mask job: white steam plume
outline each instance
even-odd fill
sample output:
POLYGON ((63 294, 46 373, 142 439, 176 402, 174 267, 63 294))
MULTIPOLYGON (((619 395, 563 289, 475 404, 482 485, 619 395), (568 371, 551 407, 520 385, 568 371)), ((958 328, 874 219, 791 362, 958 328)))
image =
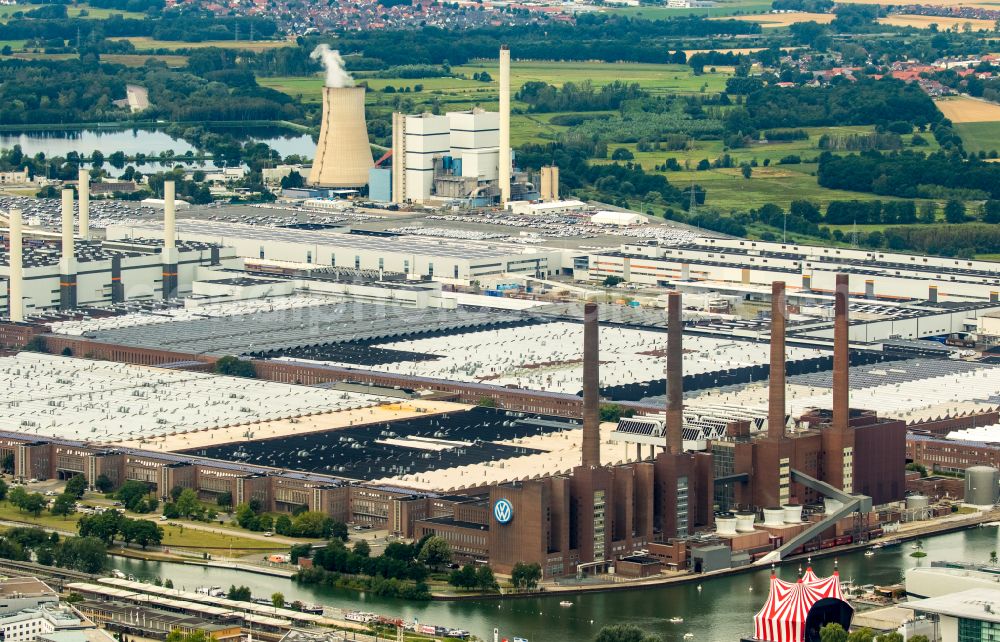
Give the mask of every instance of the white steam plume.
POLYGON ((343 58, 340 56, 339 51, 330 49, 328 45, 324 44, 319 44, 310 55, 311 59, 319 60, 325 69, 326 75, 324 86, 334 88, 354 86, 354 81, 350 73, 345 70, 343 58))

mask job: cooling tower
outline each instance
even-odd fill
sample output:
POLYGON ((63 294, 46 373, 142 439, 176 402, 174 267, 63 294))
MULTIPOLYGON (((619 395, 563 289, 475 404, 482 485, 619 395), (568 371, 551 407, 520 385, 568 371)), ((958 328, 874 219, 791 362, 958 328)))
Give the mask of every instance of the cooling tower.
POLYGON ((737 531, 738 519, 734 516, 728 515, 726 516, 719 516, 715 518, 716 533, 720 535, 737 535, 737 531))
POLYGON ((777 507, 770 508, 765 508, 763 512, 764 514, 764 526, 783 526, 785 522, 784 521, 785 513, 784 509, 777 507))
POLYGON ((374 165, 368 138, 365 116, 365 87, 325 87, 323 91, 323 118, 315 157, 309 177, 309 183, 317 186, 345 188, 362 186, 368 183, 369 171, 374 165))
POLYGON ((802 515, 803 507, 800 505, 793 505, 789 504, 782 507, 784 512, 784 519, 785 523, 793 524, 802 522, 802 515))
POLYGON ((737 531, 741 533, 754 532, 754 525, 756 518, 756 514, 751 512, 745 513, 737 513, 736 517, 737 519, 737 531))

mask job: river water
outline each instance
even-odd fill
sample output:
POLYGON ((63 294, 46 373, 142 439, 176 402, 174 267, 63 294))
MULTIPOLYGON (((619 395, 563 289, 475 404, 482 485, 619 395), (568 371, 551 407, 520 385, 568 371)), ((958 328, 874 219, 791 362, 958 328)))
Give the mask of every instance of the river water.
MULTIPOLYGON (((500 601, 494 600, 418 603, 298 585, 285 579, 223 569, 115 558, 114 566, 141 579, 154 577, 171 578, 176 588, 191 590, 204 585, 248 585, 256 597, 267 597, 279 590, 288 601, 316 602, 344 610, 359 609, 444 626, 464 628, 485 639, 492 639, 492 627, 499 627, 502 637, 521 636, 533 642, 591 641, 602 626, 619 623, 633 623, 669 642, 682 640, 684 633, 693 632, 697 641, 732 642, 752 632, 752 618, 767 597, 769 569, 672 586, 571 596, 572 607, 559 607, 559 601, 568 598, 556 596, 500 601), (671 624, 668 620, 676 615, 685 618, 683 624, 671 624)), ((910 557, 910 544, 881 551, 868 559, 860 552, 845 554, 837 558, 842 579, 861 584, 891 584, 901 581, 904 570, 918 564, 927 565, 933 560, 988 562, 991 551, 1000 549, 1000 536, 996 527, 982 527, 925 539, 922 546, 928 557, 918 560, 910 557)), ((834 558, 821 558, 812 565, 817 575, 827 576, 834 570, 834 558)), ((779 569, 779 578, 795 580, 800 562, 791 562, 779 569)))
MULTIPOLYGON (((164 151, 171 150, 178 155, 197 150, 184 140, 175 138, 162 131, 143 129, 109 129, 105 130, 78 130, 11 132, 0 132, 0 149, 10 149, 16 144, 21 145, 23 153, 32 156, 41 151, 46 157, 63 156, 74 151, 86 156, 98 149, 106 157, 117 151, 123 151, 128 157, 139 153, 154 156, 164 151)), ((315 150, 315 143, 310 135, 276 128, 255 128, 250 130, 232 129, 220 129, 241 139, 265 143, 284 157, 295 154, 311 159, 315 150)))

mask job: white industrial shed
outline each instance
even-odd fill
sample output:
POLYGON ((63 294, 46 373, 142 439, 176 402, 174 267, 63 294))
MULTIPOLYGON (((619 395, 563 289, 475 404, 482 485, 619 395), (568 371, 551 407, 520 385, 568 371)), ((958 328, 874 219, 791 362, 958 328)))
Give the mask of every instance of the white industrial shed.
MULTIPOLYGON (((177 235, 179 239, 224 241, 223 246, 234 248, 239 258, 264 259, 365 270, 393 272, 432 277, 438 280, 468 282, 484 276, 510 273, 546 277, 561 269, 562 253, 556 249, 464 240, 457 242, 400 236, 383 237, 318 230, 304 230, 191 220, 177 221, 177 235)), ((162 234, 162 224, 155 222, 141 222, 128 225, 108 226, 107 233, 108 239, 123 239, 135 236, 154 236, 162 234)))
POLYGON ((608 211, 604 210, 596 212, 591 218, 591 222, 595 224, 622 226, 640 225, 647 224, 650 220, 645 216, 631 212, 608 211))

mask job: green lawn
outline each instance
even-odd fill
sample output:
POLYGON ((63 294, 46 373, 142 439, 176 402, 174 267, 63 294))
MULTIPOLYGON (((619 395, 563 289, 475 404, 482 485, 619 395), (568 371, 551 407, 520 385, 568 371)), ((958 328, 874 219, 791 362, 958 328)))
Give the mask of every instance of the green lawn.
POLYGON ((1000 151, 1000 122, 974 122, 972 123, 957 123, 953 125, 961 137, 966 150, 972 152, 987 151, 1000 151))

